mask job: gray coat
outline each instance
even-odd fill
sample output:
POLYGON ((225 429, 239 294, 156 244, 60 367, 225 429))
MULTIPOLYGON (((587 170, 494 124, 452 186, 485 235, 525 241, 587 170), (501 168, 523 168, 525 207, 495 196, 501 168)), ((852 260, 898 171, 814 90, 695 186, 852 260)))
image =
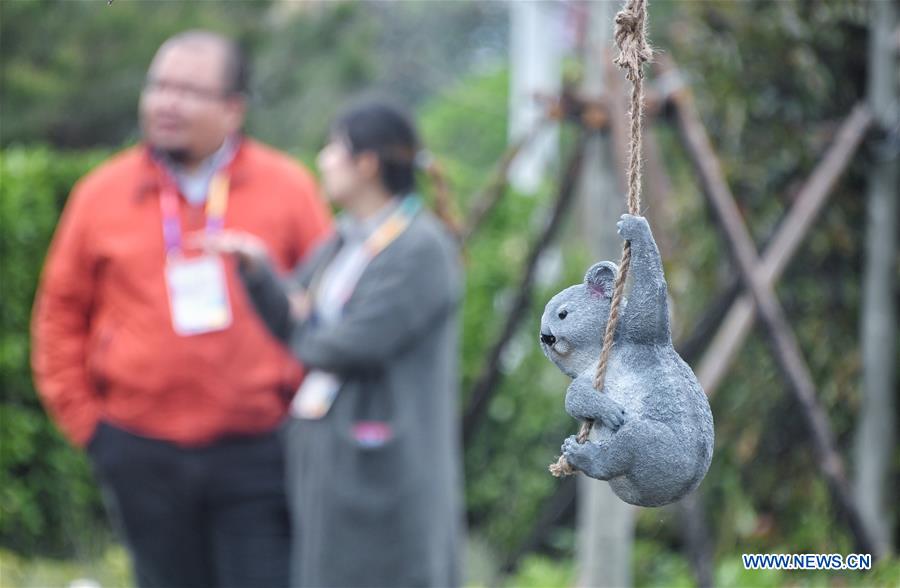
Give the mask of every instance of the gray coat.
POLYGON ((420 212, 400 236, 375 258, 363 273, 338 322, 322 328, 291 322, 285 289, 308 286, 341 248, 339 234, 322 245, 285 285, 268 270, 244 276, 245 286, 262 318, 308 368, 334 372, 343 378, 342 386, 328 414, 320 420, 291 419, 285 427, 289 493, 295 525, 292 580, 297 586, 459 586, 459 545, 463 530, 457 396, 457 310, 463 286, 456 247, 441 225, 429 212, 420 212), (360 421, 385 421, 393 430, 393 438, 378 448, 366 447, 352 435, 353 424, 360 421))

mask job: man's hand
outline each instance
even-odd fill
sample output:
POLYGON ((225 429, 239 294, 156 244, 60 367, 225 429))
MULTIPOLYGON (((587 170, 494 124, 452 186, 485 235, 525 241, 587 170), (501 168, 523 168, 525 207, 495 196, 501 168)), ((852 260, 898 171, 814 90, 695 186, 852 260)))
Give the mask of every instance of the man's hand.
POLYGON ((242 266, 251 273, 257 270, 268 262, 269 256, 267 249, 263 241, 257 237, 249 233, 237 231, 225 231, 210 235, 203 233, 193 235, 189 240, 190 244, 211 253, 228 254, 234 255, 242 266))
POLYGON ((307 320, 311 313, 312 305, 312 301, 307 291, 303 289, 299 289, 288 294, 292 317, 298 321, 302 322, 307 320))

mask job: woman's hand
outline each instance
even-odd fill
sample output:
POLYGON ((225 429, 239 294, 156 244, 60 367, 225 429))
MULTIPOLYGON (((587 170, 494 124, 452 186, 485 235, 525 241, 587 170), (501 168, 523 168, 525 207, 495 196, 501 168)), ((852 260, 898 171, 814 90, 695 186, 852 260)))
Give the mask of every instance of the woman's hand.
POLYGON ((227 254, 234 255, 240 264, 251 273, 257 271, 268 262, 269 256, 266 246, 261 239, 249 233, 237 231, 223 231, 218 233, 210 235, 203 233, 195 235, 189 242, 194 246, 201 248, 210 253, 227 254))

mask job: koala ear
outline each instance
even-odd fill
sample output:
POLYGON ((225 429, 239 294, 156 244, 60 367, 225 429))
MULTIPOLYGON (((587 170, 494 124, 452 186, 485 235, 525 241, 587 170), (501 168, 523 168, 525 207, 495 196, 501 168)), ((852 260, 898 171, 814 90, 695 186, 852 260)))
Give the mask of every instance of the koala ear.
POLYGON ((584 280, 585 284, 591 292, 606 298, 612 298, 616 276, 618 271, 617 265, 610 261, 603 261, 592 266, 587 270, 584 280))

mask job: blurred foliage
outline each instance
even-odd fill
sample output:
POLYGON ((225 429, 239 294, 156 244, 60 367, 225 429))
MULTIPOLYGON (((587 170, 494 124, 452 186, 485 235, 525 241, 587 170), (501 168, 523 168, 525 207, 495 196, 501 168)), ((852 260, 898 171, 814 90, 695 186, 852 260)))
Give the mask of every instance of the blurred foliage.
POLYGON ((106 551, 89 560, 81 561, 63 561, 34 557, 26 558, 5 550, 0 550, 0 588, 43 588, 67 586, 71 588, 92 588, 98 585, 113 588, 129 588, 134 585, 129 558, 125 548, 120 546, 110 546, 106 551), (79 584, 79 579, 85 583, 79 584))
POLYGON ((638 586, 664 586, 668 588, 689 588, 695 584, 691 569, 686 560, 676 551, 658 541, 644 539, 645 533, 638 533, 634 546, 633 560, 642 563, 634 567, 634 584, 638 586))
MULTIPOLYGON (((161 39, 191 23, 241 35, 255 57, 257 81, 249 131, 309 162, 326 135, 328 122, 348 94, 364 89, 399 96, 415 109, 425 143, 443 165, 464 211, 507 143, 508 74, 503 63, 505 10, 490 3, 403 3, 288 5, 265 11, 269 3, 168 3, 116 2, 117 11, 105 10, 105 3, 0 2, 2 145, 15 143, 117 147, 136 136, 135 103, 144 69, 161 39)), ((677 60, 691 87, 730 184, 759 248, 763 249, 840 122, 865 92, 866 2, 782 1, 654 3, 653 42, 677 60)), ((2 509, 0 543, 19 553, 103 557, 93 546, 104 537, 102 512, 83 458, 60 441, 34 397, 28 366, 28 319, 38 271, 59 210, 72 183, 103 155, 6 147, 0 166, 0 287, 2 291, 0 350, 2 509)), ((870 572, 750 572, 742 569, 740 553, 852 553, 853 545, 813 461, 806 428, 760 333, 752 335, 712 402, 717 434, 715 459, 701 489, 715 556, 715 585, 899 585, 900 563, 892 558, 870 572)), ((576 428, 561 406, 567 379, 543 357, 534 342, 543 303, 562 286, 577 282, 590 261, 583 247, 568 246, 555 272, 543 272, 526 319, 503 356, 503 380, 465 455, 467 502, 471 534, 487 544, 499 570, 522 546, 559 483, 545 473, 563 438, 576 428)), ((776 289, 808 362, 841 449, 853 472, 851 448, 860 398, 858 327, 864 228, 864 192, 868 153, 865 148, 846 173, 776 289)), ((466 253, 467 295, 461 319, 463 404, 505 319, 533 237, 552 204, 557 176, 534 195, 509 192, 470 243, 466 253)), ((672 184, 671 253, 665 265, 677 323, 689 330, 726 284, 733 267, 671 124, 655 126, 672 184)), ((640 509, 633 557, 636 585, 684 586, 693 584, 676 509, 640 509)), ((538 554, 526 556, 505 583, 517 586, 560 586, 573 584, 574 521, 571 514, 539 541, 538 554)), ((16 571, 28 567, 18 556, 3 553, 0 566, 16 571)), ((562 160, 571 148, 571 135, 562 133, 562 160)))
POLYGON ((2 419, 0 430, 0 502, 3 516, 0 520, 0 543, 26 553, 75 554, 90 544, 99 527, 101 508, 84 458, 65 443, 45 416, 33 390, 29 365, 29 325, 32 302, 44 256, 62 204, 74 181, 100 160, 100 153, 62 153, 43 148, 12 148, 4 150, 0 159, 0 269, 0 399, 2 419))
POLYGON ((442 90, 460 74, 484 62, 493 63, 504 53, 505 9, 501 4, 468 2, 431 4, 423 2, 394 3, 386 2, 353 3, 349 2, 302 10, 302 4, 281 3, 272 12, 268 32, 252 50, 254 67, 255 91, 248 128, 252 134, 272 144, 296 152, 308 162, 324 142, 330 122, 350 96, 368 95, 386 97, 408 108, 415 108, 442 90))
POLYGON ((275 145, 289 147, 294 151, 308 155, 307 159, 321 147, 327 134, 328 126, 344 96, 350 95, 370 86, 376 76, 376 63, 371 48, 376 35, 375 23, 367 19, 359 4, 339 4, 334 9, 312 14, 305 18, 288 18, 279 24, 275 23, 254 52, 254 93, 247 125, 250 133, 275 145))
POLYGON ((517 572, 508 579, 505 585, 514 588, 540 588, 574 586, 576 577, 574 565, 571 561, 560 561, 541 556, 535 555, 524 558, 517 572))
POLYGON ((251 65, 251 102, 248 131, 263 140, 311 159, 322 143, 330 120, 349 95, 365 90, 401 98, 413 107, 440 89, 457 74, 485 62, 494 62, 505 50, 505 9, 500 3, 441 3, 439 10, 431 3, 353 2, 315 2, 264 0, 205 2, 116 1, 111 7, 101 0, 74 2, 63 0, 0 1, 0 113, 3 117, 0 146, 37 141, 65 148, 105 146, 115 148, 138 139, 137 101, 147 67, 160 43, 170 35, 192 28, 208 28, 235 38, 247 50, 251 65))
POLYGON ((3 122, 0 145, 37 140, 66 148, 104 145, 116 147, 137 137, 137 100, 149 62, 163 39, 188 28, 209 28, 231 35, 245 45, 254 44, 266 21, 255 17, 269 6, 269 0, 216 3, 215 7, 203 2, 117 2, 111 6, 102 1, 29 0, 0 2, 0 110, 3 122))

